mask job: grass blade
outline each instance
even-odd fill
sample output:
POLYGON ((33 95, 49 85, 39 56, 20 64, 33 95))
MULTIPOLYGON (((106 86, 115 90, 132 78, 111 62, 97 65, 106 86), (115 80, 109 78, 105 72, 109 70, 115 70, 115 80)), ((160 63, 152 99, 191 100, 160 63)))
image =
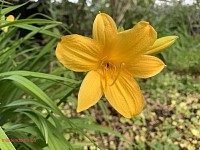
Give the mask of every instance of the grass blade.
POLYGON ((1 127, 0 128, 0 140, 1 138, 0 143, 0 148, 3 150, 16 150, 12 143, 10 142, 3 142, 3 139, 9 139, 1 127))
POLYGON ((25 6, 28 2, 28 1, 24 3, 23 4, 14 6, 10 6, 7 8, 2 9, 1 11, 1 15, 4 15, 10 12, 23 6, 24 4, 25 6))
POLYGON ((2 78, 13 75, 17 75, 27 77, 33 77, 46 79, 53 80, 63 81, 72 83, 76 84, 80 84, 80 81, 75 80, 71 79, 58 76, 50 74, 41 73, 29 71, 12 71, 8 72, 0 73, 0 78, 2 78))
POLYGON ((39 87, 29 80, 21 76, 15 75, 11 76, 1 79, 4 80, 10 80, 14 82, 17 86, 30 94, 43 102, 48 106, 54 110, 57 114, 62 115, 62 112, 60 110, 52 100, 42 91, 39 87))

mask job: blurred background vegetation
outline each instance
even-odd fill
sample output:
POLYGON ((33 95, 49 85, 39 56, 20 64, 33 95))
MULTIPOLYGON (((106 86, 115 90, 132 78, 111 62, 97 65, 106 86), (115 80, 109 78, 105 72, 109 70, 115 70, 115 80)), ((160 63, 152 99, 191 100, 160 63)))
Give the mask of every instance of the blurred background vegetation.
MULTIPOLYGON (((9 27, 7 32, 1 31, 0 42, 0 125, 9 138, 36 138, 38 142, 14 142, 13 144, 17 150, 36 150, 45 149, 43 150, 88 149, 134 149, 171 150, 184 149, 195 150, 200 147, 200 52, 200 0, 193 0, 190 4, 186 4, 184 0, 108 0, 78 0, 74 1, 62 0, 58 1, 52 0, 42 0, 25 2, 26 0, 1 0, 0 16, 5 18, 9 15, 15 15, 15 21, 11 22, 1 19, 0 24, 1 29, 9 27), (145 96, 145 105, 143 113, 131 119, 126 119, 119 115, 107 102, 103 97, 97 104, 88 110, 81 113, 76 113, 77 97, 77 93, 84 74, 80 73, 76 73, 66 69, 59 63, 55 56, 55 48, 62 35, 75 33, 90 37, 92 33, 92 25, 95 17, 99 11, 104 12, 112 16, 118 27, 122 27, 128 29, 134 26, 138 21, 143 20, 150 22, 158 33, 158 37, 173 35, 177 35, 179 38, 174 45, 157 56, 164 60, 167 66, 162 73, 154 77, 147 79, 137 79, 145 96)), ((0 143, 1 150, 6 143, 0 143)), ((4 138, 0 131, 0 137, 4 138)))

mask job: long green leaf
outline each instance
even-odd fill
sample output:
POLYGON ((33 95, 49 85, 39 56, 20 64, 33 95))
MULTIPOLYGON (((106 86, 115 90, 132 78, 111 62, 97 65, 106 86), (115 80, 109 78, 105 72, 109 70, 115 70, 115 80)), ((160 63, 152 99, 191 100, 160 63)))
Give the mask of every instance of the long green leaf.
POLYGON ((19 107, 25 105, 36 105, 34 106, 45 108, 49 110, 51 108, 47 106, 42 103, 41 103, 38 101, 31 99, 19 99, 21 100, 16 100, 10 103, 3 107, 19 107))
POLYGON ((30 94, 43 102, 48 106, 52 108, 55 112, 61 115, 63 115, 59 108, 56 105, 40 88, 32 82, 24 77, 16 75, 11 76, 7 77, 6 77, 1 80, 10 80, 14 82, 18 87, 26 91, 30 94))
MULTIPOLYGON (((54 33, 47 30, 48 28, 52 27, 52 25, 49 25, 45 27, 37 27, 32 25, 24 24, 13 24, 13 26, 24 29, 34 31, 38 33, 46 34, 46 35, 58 38, 62 37, 60 36, 62 35, 58 35, 54 33)), ((58 24, 53 24, 53 26, 55 26, 60 25, 58 24)))
POLYGON ((38 128, 41 132, 44 138, 45 138, 46 144, 48 144, 48 146, 44 149, 49 148, 50 148, 50 150, 56 149, 54 150, 61 149, 73 149, 73 148, 66 140, 63 136, 63 133, 58 131, 55 127, 54 125, 53 125, 46 119, 42 116, 41 116, 40 112, 36 111, 37 110, 32 110, 24 108, 20 109, 20 108, 15 111, 16 112, 20 112, 24 114, 30 118, 37 126, 38 128))
POLYGON ((1 15, 4 15, 10 12, 23 6, 24 4, 25 6, 28 2, 28 1, 24 3, 23 4, 14 6, 10 6, 7 8, 2 9, 1 11, 1 15))
POLYGON ((29 77, 27 76, 33 77, 46 79, 53 80, 63 81, 72 83, 76 84, 80 84, 80 81, 75 80, 71 79, 58 76, 50 74, 41 73, 28 71, 12 71, 8 72, 0 73, 0 78, 2 78, 13 75, 17 75, 27 77, 25 76, 29 77))
POLYGON ((5 26, 10 26, 20 24, 63 24, 60 22, 55 21, 44 19, 23 19, 19 20, 16 20, 12 22, 7 23, 0 25, 0 28, 7 27, 5 26))
POLYGON ((11 142, 5 142, 4 139, 8 139, 7 135, 5 133, 1 127, 0 128, 0 148, 3 150, 16 150, 14 146, 13 146, 11 142))

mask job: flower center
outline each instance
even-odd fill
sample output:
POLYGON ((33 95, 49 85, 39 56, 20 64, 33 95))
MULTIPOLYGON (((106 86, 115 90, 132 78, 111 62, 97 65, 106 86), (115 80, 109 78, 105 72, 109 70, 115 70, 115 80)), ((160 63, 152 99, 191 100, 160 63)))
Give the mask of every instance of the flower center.
POLYGON ((108 61, 102 61, 102 66, 101 64, 102 69, 108 71, 115 72, 117 68, 116 65, 115 65, 112 63, 108 61))
POLYGON ((112 83, 109 85, 111 86, 115 83, 119 76, 122 70, 125 65, 125 63, 124 62, 120 63, 120 65, 115 64, 107 60, 105 60, 103 59, 101 63, 100 68, 101 68, 103 77, 107 80, 110 79, 112 80, 112 83))

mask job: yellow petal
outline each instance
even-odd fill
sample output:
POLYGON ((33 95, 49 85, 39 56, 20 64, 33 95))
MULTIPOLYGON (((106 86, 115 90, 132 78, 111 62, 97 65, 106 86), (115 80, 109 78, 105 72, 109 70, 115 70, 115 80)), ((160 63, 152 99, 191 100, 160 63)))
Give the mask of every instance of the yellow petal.
POLYGON ((77 112, 79 112, 87 109, 97 103, 98 101, 102 96, 103 92, 102 88, 101 79, 100 75, 95 71, 90 71, 86 76, 84 80, 83 81, 78 94, 78 103, 77 112))
POLYGON ((56 55, 59 61, 67 68, 74 71, 80 72, 84 72, 92 70, 97 69, 99 65, 101 56, 102 54, 102 47, 99 43, 92 39, 78 35, 74 34, 75 35, 69 35, 62 37, 62 39, 60 43, 58 43, 56 50, 56 55))
POLYGON ((150 23, 143 21, 141 21, 135 25, 132 29, 126 30, 118 33, 116 48, 112 50, 114 50, 115 51, 111 53, 111 59, 116 60, 131 61, 138 55, 144 54, 149 47, 153 45, 153 44, 157 38, 157 33, 153 28, 153 27, 148 24, 150 23))
POLYGON ((108 45, 113 42, 113 41, 116 37, 117 32, 117 28, 114 21, 113 20, 110 16, 104 13, 99 13, 96 17, 93 24, 93 38, 104 45, 108 45))
POLYGON ((112 86, 108 85, 107 86, 104 92, 105 94, 105 96, 111 105, 121 114, 125 117, 128 118, 130 118, 139 114, 140 114, 143 108, 144 102, 143 96, 141 92, 140 88, 135 80, 130 76, 123 73, 119 77, 116 81, 112 86))
POLYGON ((6 19, 6 20, 11 22, 14 21, 14 16, 13 15, 9 15, 6 19))
POLYGON ((138 78, 146 78, 151 77, 157 74, 164 68, 165 64, 159 59, 153 56, 143 55, 138 58, 140 59, 136 59, 138 60, 132 63, 127 64, 127 66, 126 67, 133 76, 133 77, 138 78))
POLYGON ((153 45, 154 46, 151 46, 145 54, 151 55, 155 55, 155 54, 159 53, 169 47, 175 42, 178 37, 179 36, 167 36, 165 37, 164 37, 157 39, 153 45))

